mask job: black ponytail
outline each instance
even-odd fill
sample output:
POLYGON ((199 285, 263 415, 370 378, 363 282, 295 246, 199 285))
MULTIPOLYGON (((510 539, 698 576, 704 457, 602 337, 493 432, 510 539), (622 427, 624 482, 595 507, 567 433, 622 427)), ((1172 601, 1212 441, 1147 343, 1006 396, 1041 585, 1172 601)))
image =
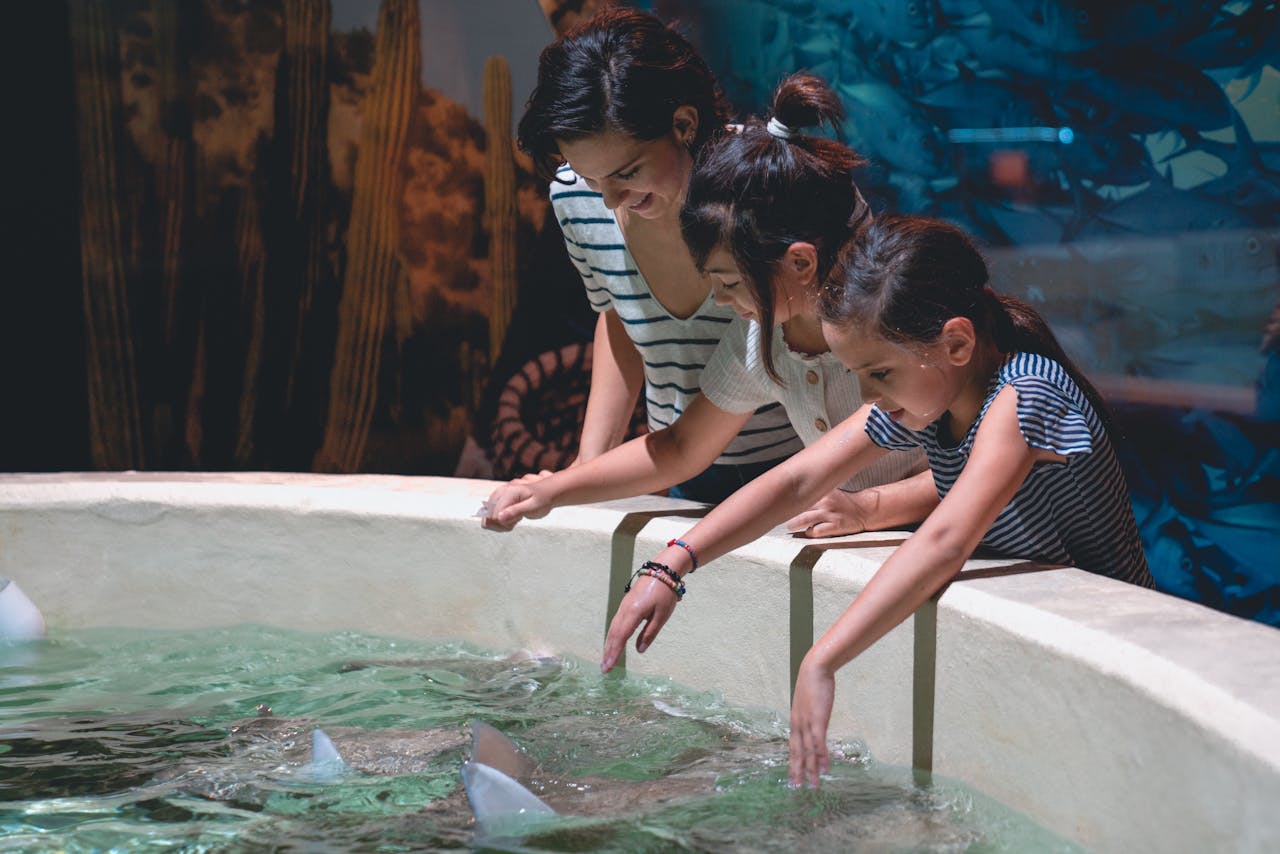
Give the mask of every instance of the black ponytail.
POLYGON ((817 249, 817 282, 822 283, 834 264, 840 248, 867 216, 867 207, 852 179, 852 171, 865 162, 856 152, 837 142, 803 131, 838 125, 844 114, 840 100, 820 78, 799 72, 784 79, 775 92, 771 112, 782 128, 755 117, 748 120, 739 133, 726 134, 707 145, 697 158, 681 216, 682 235, 700 269, 716 246, 724 246, 733 256, 756 302, 762 330, 762 356, 767 373, 777 382, 781 381, 772 359, 774 266, 794 242, 808 242, 817 249))

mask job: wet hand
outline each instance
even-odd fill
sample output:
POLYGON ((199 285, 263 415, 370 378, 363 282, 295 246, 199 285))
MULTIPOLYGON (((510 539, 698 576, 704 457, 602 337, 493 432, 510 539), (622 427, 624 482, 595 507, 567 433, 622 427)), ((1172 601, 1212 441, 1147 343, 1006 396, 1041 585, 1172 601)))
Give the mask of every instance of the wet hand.
POLYGON ((611 622, 606 639, 601 664, 601 672, 607 672, 613 668, 624 650, 626 643, 643 621, 645 625, 637 638, 636 651, 641 654, 650 646, 665 623, 669 619, 679 599, 669 586, 651 577, 641 577, 636 579, 631 588, 622 601, 611 622))
POLYGON ((821 665, 811 652, 805 658, 799 670, 791 708, 789 754, 789 779, 792 786, 798 787, 804 785, 816 787, 820 784, 820 776, 829 770, 830 760, 826 739, 834 698, 834 672, 821 665))
POLYGON ((807 510, 787 521, 784 526, 790 533, 800 533, 809 538, 840 536, 865 531, 867 515, 859 500, 859 493, 848 493, 836 488, 807 510))
POLYGON ((485 502, 486 513, 481 519, 481 526, 486 529, 501 532, 507 532, 513 529, 518 522, 525 518, 540 518, 548 513, 550 509, 549 502, 539 496, 532 486, 517 480, 495 490, 485 502))

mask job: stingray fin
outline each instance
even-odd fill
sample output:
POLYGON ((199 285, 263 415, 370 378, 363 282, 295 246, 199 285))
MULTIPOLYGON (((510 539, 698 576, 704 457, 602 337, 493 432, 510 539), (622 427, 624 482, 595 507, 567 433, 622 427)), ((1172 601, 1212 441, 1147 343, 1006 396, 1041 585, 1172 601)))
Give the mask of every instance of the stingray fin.
POLYGON ((553 809, 513 778, 501 771, 473 759, 463 764, 461 772, 468 800, 477 821, 482 829, 492 829, 495 823, 499 823, 520 817, 550 816, 555 814, 553 809))
POLYGON ((510 777, 517 778, 526 778, 532 775, 536 769, 535 765, 518 745, 491 725, 478 721, 472 721, 472 739, 471 760, 497 770, 510 777))
POLYGON ((321 778, 330 778, 339 776, 350 771, 349 767, 343 759, 329 736, 321 728, 317 728, 312 731, 312 757, 305 769, 306 776, 321 778))
POLYGON ((0 640, 32 640, 46 637, 46 627, 44 619, 39 610, 13 580, 0 577, 0 640))

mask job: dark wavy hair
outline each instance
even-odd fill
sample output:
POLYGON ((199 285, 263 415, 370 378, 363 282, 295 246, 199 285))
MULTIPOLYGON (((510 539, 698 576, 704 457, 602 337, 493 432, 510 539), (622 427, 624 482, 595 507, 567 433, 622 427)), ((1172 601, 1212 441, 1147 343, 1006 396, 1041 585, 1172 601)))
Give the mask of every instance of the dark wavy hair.
POLYGON ((948 319, 968 317, 979 335, 993 341, 1001 353, 1028 352, 1045 356, 1061 364, 1082 391, 1110 431, 1113 421, 1101 395, 1068 357, 1043 317, 1031 306, 1015 297, 998 294, 987 286, 989 273, 981 252, 965 232, 948 223, 922 216, 883 216, 870 223, 846 246, 820 295, 819 312, 824 320, 837 326, 868 325, 887 340, 904 345, 926 345, 937 341, 948 319))
POLYGON ((698 112, 698 128, 691 146, 695 154, 708 139, 722 131, 731 114, 730 107, 708 65, 685 38, 652 15, 625 8, 606 8, 545 48, 540 55, 537 83, 518 126, 517 139, 520 148, 531 156, 540 177, 551 181, 561 161, 557 140, 575 140, 609 129, 646 141, 657 139, 671 131, 674 110, 688 104, 698 112))
POLYGON ((803 128, 837 127, 844 114, 839 99, 826 83, 811 74, 797 73, 784 79, 775 92, 771 109, 774 117, 794 134, 788 138, 776 136, 759 117, 748 120, 740 132, 723 135, 704 148, 697 159, 681 214, 682 234, 700 270, 715 247, 724 246, 732 255, 757 304, 762 332, 762 356, 767 372, 777 383, 781 381, 772 359, 773 307, 772 269, 794 242, 809 242, 818 250, 817 283, 823 282, 835 263, 839 250, 870 213, 853 179, 853 170, 865 162, 857 153, 842 144, 819 136, 797 133, 803 128))

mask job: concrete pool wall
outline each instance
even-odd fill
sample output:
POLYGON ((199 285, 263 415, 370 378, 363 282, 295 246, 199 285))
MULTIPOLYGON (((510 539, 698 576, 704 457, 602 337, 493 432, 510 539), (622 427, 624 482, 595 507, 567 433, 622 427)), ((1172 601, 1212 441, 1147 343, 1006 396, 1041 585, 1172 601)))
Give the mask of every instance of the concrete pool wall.
MULTIPOLYGON (((1069 568, 1047 569, 1010 560, 974 560, 940 596, 840 673, 831 736, 863 741, 880 761, 926 769, 962 780, 1088 848, 1103 851, 1276 851, 1280 831, 1280 631, 1069 568)), ((444 478, 262 474, 117 474, 0 475, 0 575, 14 578, 43 611, 53 637, 62 629, 109 625, 169 628, 257 623, 307 630, 359 629, 392 636, 470 641, 493 649, 527 648, 597 661, 610 607, 633 567, 687 529, 702 508, 689 502, 649 497, 559 510, 502 535, 481 531, 473 514, 494 483, 444 478)), ((732 702, 786 712, 793 668, 811 640, 833 621, 905 534, 889 532, 810 542, 775 532, 704 568, 688 581, 689 594, 648 654, 627 656, 628 668, 719 693, 732 702)))

